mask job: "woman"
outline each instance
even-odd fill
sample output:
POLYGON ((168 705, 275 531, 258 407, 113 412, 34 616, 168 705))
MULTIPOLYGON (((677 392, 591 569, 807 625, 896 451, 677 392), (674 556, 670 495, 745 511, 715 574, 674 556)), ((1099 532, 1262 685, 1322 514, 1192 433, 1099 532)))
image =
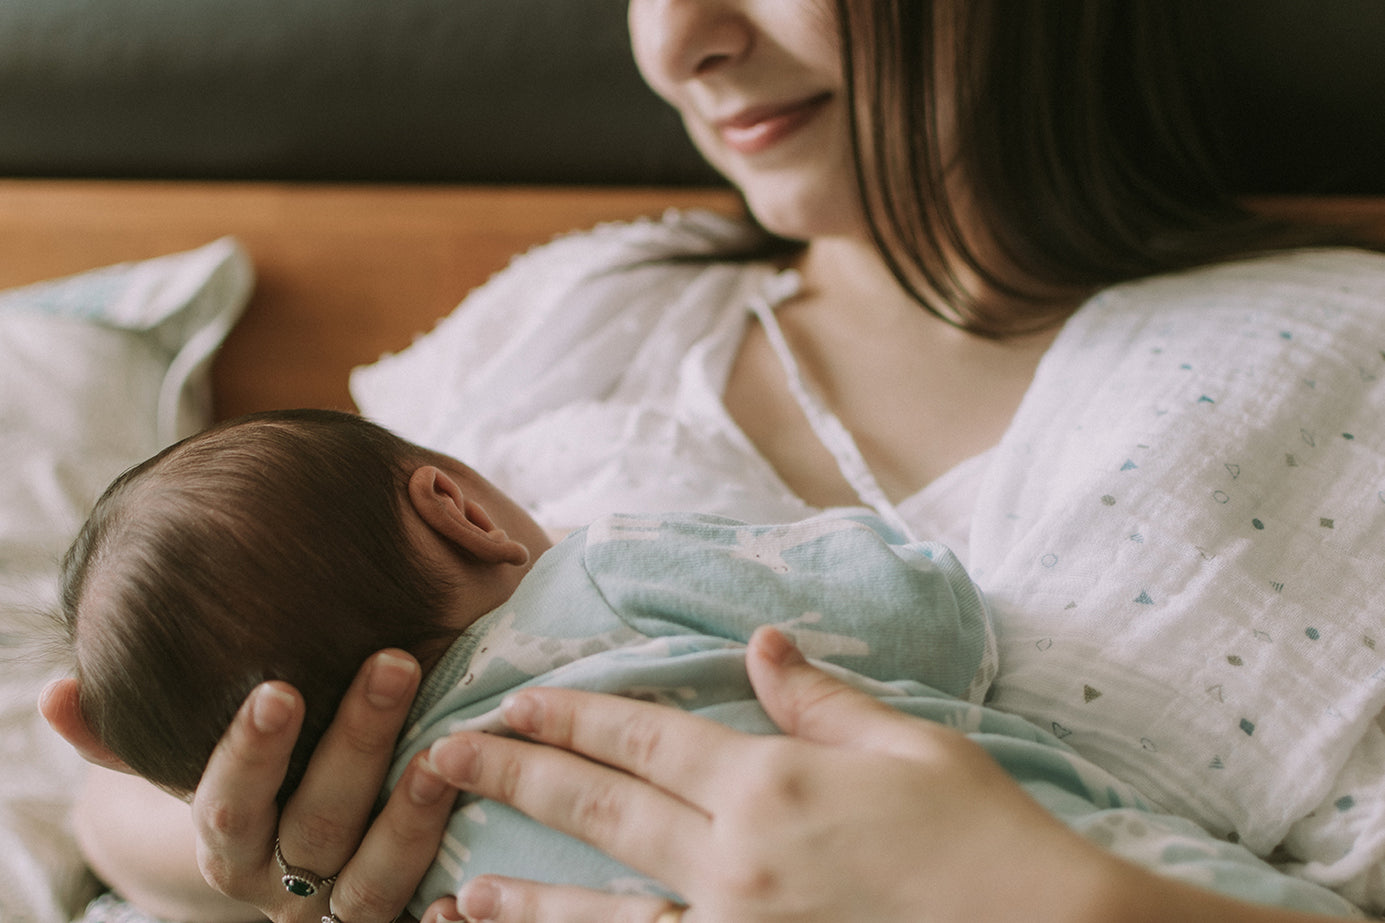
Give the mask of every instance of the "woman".
MULTIPOLYGON (((784 258, 801 280, 741 335, 720 396, 728 415, 792 494, 811 507, 862 503, 894 511, 919 532, 967 536, 988 453, 1010 426, 1062 324, 1096 289, 1304 241, 1306 236, 1253 220, 1232 206, 1219 179, 1197 75, 1195 4, 907 3, 716 0, 631 0, 630 19, 637 60, 648 82, 679 110, 702 152, 741 189, 755 218, 772 233, 808 243, 784 258)), ((279 920, 389 921, 400 910, 434 851, 454 786, 513 803, 675 886, 691 903, 687 912, 658 902, 484 879, 429 914, 492 921, 863 919, 1301 919, 1284 911, 1232 902, 1118 862, 1040 813, 962 736, 874 709, 805 664, 771 631, 753 647, 756 690, 793 740, 748 740, 633 703, 530 693, 510 703, 511 725, 561 749, 530 748, 511 740, 459 736, 418 765, 365 833, 374 794, 418 679, 416 664, 386 651, 366 665, 298 793, 280 815, 272 800, 303 709, 293 692, 271 684, 254 693, 210 764, 194 805, 202 870, 219 889, 279 920), (285 892, 281 874, 335 877, 308 900, 285 892)), ((1109 687, 1091 687, 1088 702, 1115 698, 1109 687)))

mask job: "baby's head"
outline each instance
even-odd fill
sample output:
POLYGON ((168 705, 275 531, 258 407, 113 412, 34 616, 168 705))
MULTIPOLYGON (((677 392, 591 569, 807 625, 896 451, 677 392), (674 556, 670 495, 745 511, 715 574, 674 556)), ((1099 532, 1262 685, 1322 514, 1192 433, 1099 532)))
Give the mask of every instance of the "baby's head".
MULTIPOLYGON (((401 647, 425 662, 436 657, 467 623, 455 613, 462 553, 418 526, 417 502, 430 502, 419 472, 449 471, 448 461, 354 415, 324 411, 281 411, 241 418, 190 438, 121 475, 104 493, 63 562, 62 613, 75 661, 77 723, 130 769, 168 790, 185 796, 195 788, 212 750, 249 690, 264 680, 284 680, 300 690, 307 704, 306 718, 280 798, 297 786, 309 755, 362 662, 375 650, 401 647)), ((481 515, 492 542, 504 534, 481 515)), ((513 548, 504 563, 525 565, 513 548)))

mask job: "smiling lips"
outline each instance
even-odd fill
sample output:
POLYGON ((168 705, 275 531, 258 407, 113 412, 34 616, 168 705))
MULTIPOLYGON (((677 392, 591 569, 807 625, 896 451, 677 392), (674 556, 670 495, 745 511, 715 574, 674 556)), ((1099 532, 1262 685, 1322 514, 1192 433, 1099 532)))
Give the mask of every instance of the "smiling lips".
POLYGON ((718 134, 728 148, 743 155, 755 154, 768 149, 795 132, 814 118, 830 99, 830 94, 825 93, 792 103, 752 107, 730 118, 714 123, 718 134))

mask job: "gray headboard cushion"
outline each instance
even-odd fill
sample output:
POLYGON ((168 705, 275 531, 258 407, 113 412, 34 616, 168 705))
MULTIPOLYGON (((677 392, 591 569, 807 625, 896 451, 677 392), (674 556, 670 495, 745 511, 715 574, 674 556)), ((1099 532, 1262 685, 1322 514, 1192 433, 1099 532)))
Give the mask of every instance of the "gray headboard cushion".
MULTIPOLYGON (((448 182, 707 184, 717 180, 688 143, 674 114, 642 84, 630 60, 624 0, 5 0, 0 5, 0 175, 448 182)), ((1247 192, 1385 192, 1385 3, 1376 0, 1205 0, 1224 57, 1228 136, 1247 192)))

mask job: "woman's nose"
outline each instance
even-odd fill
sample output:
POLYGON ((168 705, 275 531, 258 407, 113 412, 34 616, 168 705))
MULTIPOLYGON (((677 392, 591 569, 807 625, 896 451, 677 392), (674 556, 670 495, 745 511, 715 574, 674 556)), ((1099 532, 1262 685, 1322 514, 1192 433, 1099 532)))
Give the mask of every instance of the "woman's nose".
POLYGON ((739 3, 734 0, 631 0, 629 10, 630 27, 636 59, 647 80, 656 87, 708 76, 742 58, 753 46, 755 29, 739 3))

